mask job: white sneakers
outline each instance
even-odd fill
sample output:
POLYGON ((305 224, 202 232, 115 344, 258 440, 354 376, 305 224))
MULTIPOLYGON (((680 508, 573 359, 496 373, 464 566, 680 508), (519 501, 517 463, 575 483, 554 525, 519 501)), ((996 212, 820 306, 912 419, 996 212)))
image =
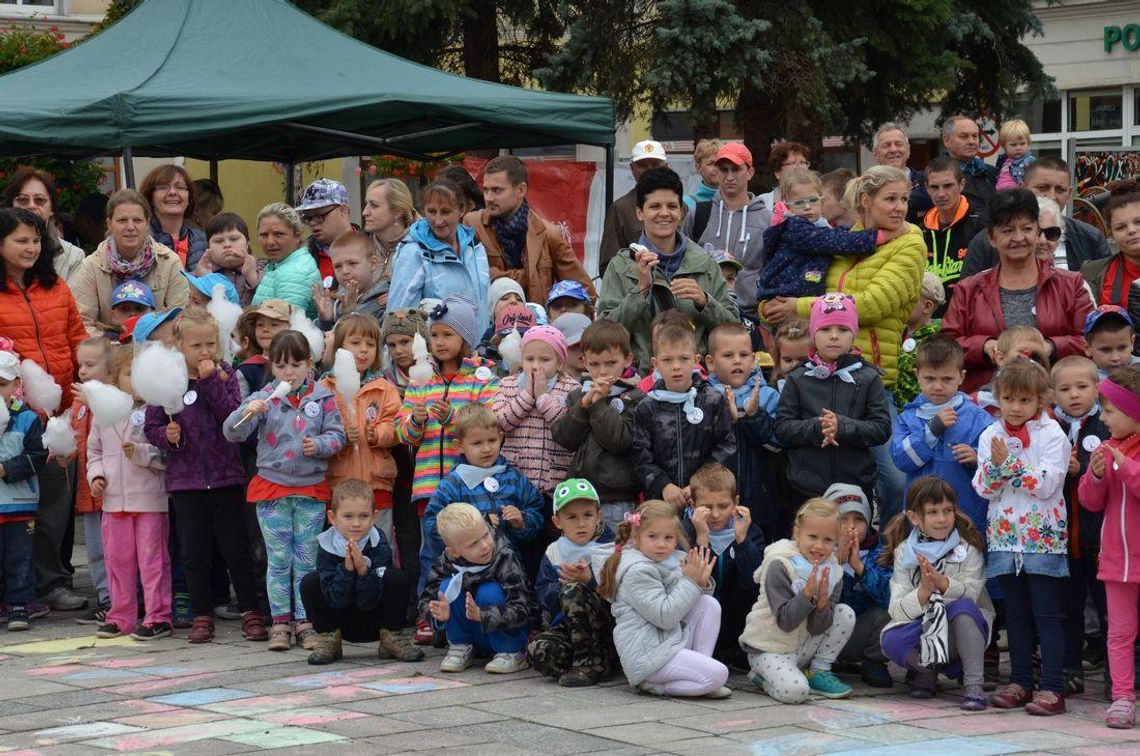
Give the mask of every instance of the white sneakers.
MULTIPOLYGON (((455 673, 464 671, 470 666, 474 655, 474 647, 469 644, 453 644, 448 647, 447 652, 440 665, 440 672, 455 673)), ((515 653, 497 653, 484 667, 485 671, 496 674, 507 674, 517 672, 527 668, 527 664, 524 651, 515 653)))
POLYGON ((517 672, 526 669, 528 665, 523 651, 515 653, 499 653, 495 654, 492 660, 486 664, 484 668, 487 673, 506 674, 517 672))

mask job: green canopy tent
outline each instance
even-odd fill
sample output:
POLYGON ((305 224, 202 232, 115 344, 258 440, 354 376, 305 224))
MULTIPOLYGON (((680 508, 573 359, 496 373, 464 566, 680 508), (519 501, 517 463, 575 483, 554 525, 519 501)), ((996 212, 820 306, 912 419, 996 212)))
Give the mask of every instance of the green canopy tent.
POLYGON ((414 158, 478 149, 519 148, 578 143, 603 147, 607 156, 607 190, 612 180, 614 109, 609 99, 528 90, 456 76, 404 60, 343 35, 282 0, 148 0, 104 32, 42 62, 0 77, 0 156, 25 156, 48 153, 79 158, 110 154, 160 156, 180 155, 208 160, 245 159, 292 163, 376 152, 414 158))

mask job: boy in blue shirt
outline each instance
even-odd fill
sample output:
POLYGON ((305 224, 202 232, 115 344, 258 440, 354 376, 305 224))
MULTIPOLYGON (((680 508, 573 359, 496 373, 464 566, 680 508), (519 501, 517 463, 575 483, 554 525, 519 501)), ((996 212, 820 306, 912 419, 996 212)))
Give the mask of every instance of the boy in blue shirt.
POLYGON ((980 435, 994 420, 987 412, 976 405, 959 388, 965 377, 963 349, 954 338, 936 334, 917 347, 915 370, 921 393, 905 406, 894 429, 890 449, 894 463, 906 476, 907 488, 918 477, 933 475, 943 478, 952 486, 958 497, 958 505, 982 533, 987 519, 987 503, 974 491, 971 481, 977 462, 977 448, 980 435))

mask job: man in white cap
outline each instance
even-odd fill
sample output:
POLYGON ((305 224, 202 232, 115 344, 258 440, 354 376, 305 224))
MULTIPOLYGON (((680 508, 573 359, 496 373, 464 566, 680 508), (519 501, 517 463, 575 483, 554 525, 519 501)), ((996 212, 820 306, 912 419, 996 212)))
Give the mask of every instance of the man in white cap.
MULTIPOLYGON (((638 220, 636 210, 636 186, 627 193, 615 201, 607 210, 602 238, 600 244, 599 275, 604 275, 606 267, 620 249, 638 241, 642 233, 642 223, 638 220)), ((634 145, 630 161, 630 168, 635 183, 645 171, 654 168, 667 166, 665 150, 659 142, 651 140, 643 140, 634 145)))

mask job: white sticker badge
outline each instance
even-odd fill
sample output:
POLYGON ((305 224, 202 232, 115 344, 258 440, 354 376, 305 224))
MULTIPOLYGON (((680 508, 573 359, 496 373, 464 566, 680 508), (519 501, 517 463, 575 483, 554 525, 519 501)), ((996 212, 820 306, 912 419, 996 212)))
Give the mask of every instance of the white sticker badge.
POLYGON ((132 425, 138 427, 143 425, 145 421, 145 412, 142 410, 134 410, 130 416, 130 421, 132 425))
POLYGON ((1008 437, 1005 441, 1008 451, 1011 455, 1016 456, 1023 450, 1023 443, 1019 438, 1013 437, 1008 437))
POLYGON ((905 352, 912 352, 916 349, 917 343, 914 338, 909 337, 903 341, 902 347, 905 352))
POLYGON ((491 378, 492 374, 491 370, 485 366, 480 366, 474 373, 475 378, 481 382, 487 382, 491 378))
POLYGON ((488 477, 483 480, 483 488, 490 493, 495 493, 499 490, 500 484, 494 477, 488 477))
POLYGON ((1100 438, 1094 435, 1086 436, 1082 442, 1082 446, 1085 451, 1090 452, 1094 451, 1101 445, 1102 441, 1100 438))
POLYGON ((614 397, 610 402, 610 406, 616 413, 621 414, 624 410, 625 406, 623 401, 618 397, 614 397))
POLYGON ((185 406, 189 406, 194 404, 198 397, 198 393, 192 389, 185 392, 183 396, 183 401, 185 406))
POLYGON ((320 412, 320 406, 315 402, 308 402, 304 407, 304 413, 311 418, 315 418, 319 416, 320 412))
POLYGON ((322 284, 323 288, 327 289, 331 289, 333 285, 334 281, 334 277, 332 275, 328 275, 322 280, 322 284))
POLYGON ((686 418, 689 423, 695 425, 701 423, 704 417, 704 414, 702 409, 698 407, 694 407, 686 411, 686 418))

